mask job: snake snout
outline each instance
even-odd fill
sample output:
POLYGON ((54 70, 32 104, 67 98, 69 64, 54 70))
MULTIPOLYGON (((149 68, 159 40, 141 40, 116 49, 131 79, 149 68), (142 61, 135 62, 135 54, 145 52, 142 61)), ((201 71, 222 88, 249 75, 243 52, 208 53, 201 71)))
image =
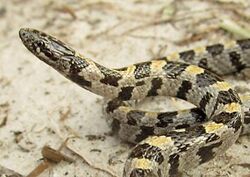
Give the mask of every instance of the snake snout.
POLYGON ((21 28, 19 31, 19 36, 22 40, 23 42, 27 37, 27 31, 26 33, 27 29, 25 28, 21 28))
POLYGON ((38 31, 37 31, 33 29, 25 28, 21 28, 19 31, 19 36, 24 44, 28 44, 28 42, 30 43, 36 41, 34 40, 38 39, 38 31))
POLYGON ((50 37, 46 35, 46 34, 34 29, 28 28, 21 28, 19 31, 19 35, 23 43, 28 50, 29 50, 40 59, 43 61, 48 62, 49 62, 50 58, 54 59, 54 58, 50 56, 52 55, 50 49, 51 48, 50 46, 51 42, 47 39, 50 37))
POLYGON ((38 41, 40 41, 39 32, 33 29, 25 28, 21 28, 19 31, 19 36, 21 39, 26 48, 31 51, 31 52, 35 54, 37 53, 36 51, 38 46, 37 45, 38 41))

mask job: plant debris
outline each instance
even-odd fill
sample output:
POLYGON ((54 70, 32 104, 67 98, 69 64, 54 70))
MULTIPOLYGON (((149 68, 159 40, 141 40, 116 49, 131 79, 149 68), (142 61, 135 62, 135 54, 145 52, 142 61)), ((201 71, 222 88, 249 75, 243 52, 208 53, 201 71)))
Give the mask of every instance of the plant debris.
POLYGON ((42 173, 45 170, 54 164, 61 162, 62 160, 66 161, 70 163, 74 162, 75 161, 71 158, 63 154, 57 150, 54 149, 48 146, 44 146, 41 151, 42 153, 43 159, 42 163, 41 163, 26 177, 36 177, 42 173))
POLYGON ((9 109, 9 103, 2 103, 4 104, 0 104, 0 128, 6 125, 8 117, 9 109))
POLYGON ((232 34, 241 38, 250 38, 250 29, 248 29, 244 28, 235 22, 229 19, 223 19, 220 25, 221 28, 228 32, 232 33, 232 34))

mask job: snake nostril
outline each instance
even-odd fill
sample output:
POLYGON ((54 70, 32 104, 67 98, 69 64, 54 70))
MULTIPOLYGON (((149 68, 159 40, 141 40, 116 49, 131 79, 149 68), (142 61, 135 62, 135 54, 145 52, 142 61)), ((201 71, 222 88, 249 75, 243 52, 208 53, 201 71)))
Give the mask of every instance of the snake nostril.
POLYGON ((22 40, 26 40, 27 38, 27 31, 26 33, 25 29, 20 29, 19 34, 19 35, 22 40))

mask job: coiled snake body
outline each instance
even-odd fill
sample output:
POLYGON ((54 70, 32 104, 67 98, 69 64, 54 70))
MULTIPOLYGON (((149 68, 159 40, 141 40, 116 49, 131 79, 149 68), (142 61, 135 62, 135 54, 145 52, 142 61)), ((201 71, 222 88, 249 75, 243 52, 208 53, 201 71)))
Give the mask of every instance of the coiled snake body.
POLYGON ((250 122, 244 115, 240 98, 227 82, 223 81, 218 75, 224 75, 239 71, 250 66, 250 40, 240 40, 225 44, 218 44, 174 54, 164 58, 136 64, 120 69, 109 69, 96 63, 91 59, 83 57, 65 44, 58 40, 42 32, 32 29, 21 29, 19 33, 23 43, 33 54, 68 78, 82 87, 92 92, 112 100, 107 103, 106 111, 113 119, 113 125, 119 132, 120 137, 128 142, 138 143, 133 149, 128 158, 124 170, 124 177, 147 177, 151 176, 156 177, 176 176, 180 175, 183 170, 187 170, 208 161, 218 154, 222 154, 227 149, 236 141, 241 131, 244 120, 245 125, 250 122), (130 106, 127 101, 143 99, 144 97, 163 95, 181 98, 197 106, 197 108, 187 110, 168 112, 149 112, 136 109, 130 106))

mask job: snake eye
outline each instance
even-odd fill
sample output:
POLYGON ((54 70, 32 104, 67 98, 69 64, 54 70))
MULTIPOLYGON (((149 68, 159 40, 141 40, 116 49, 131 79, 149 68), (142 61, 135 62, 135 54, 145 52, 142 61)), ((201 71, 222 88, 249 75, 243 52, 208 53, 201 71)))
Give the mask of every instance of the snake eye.
POLYGON ((39 48, 43 48, 45 45, 46 44, 42 41, 38 41, 37 44, 37 45, 39 48))

